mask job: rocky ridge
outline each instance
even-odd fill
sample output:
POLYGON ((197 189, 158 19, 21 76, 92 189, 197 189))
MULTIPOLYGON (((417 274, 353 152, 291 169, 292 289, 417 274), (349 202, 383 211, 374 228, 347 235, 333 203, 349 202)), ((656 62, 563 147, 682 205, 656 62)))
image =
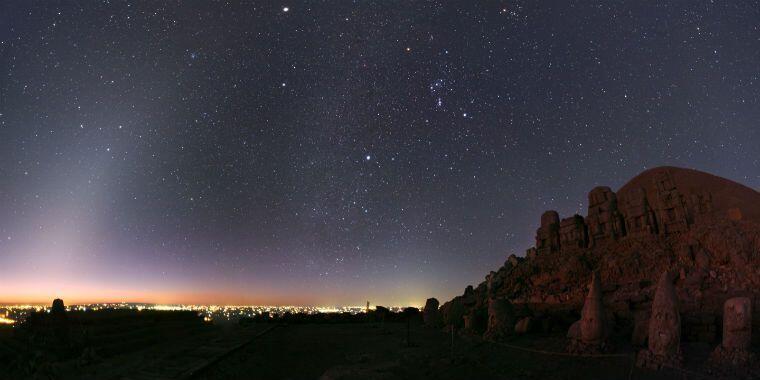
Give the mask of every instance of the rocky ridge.
MULTIPOLYGON (((724 301, 734 297, 746 297, 755 305, 760 304, 760 192, 723 178, 695 170, 672 167, 659 167, 642 172, 614 193, 609 187, 596 187, 589 193, 588 214, 561 218, 556 211, 547 211, 541 217, 534 247, 528 249, 524 258, 511 255, 502 267, 488 274, 483 282, 476 287, 468 286, 463 294, 443 304, 440 310, 444 324, 465 327, 466 331, 482 333, 489 327, 488 308, 490 299, 506 299, 515 307, 514 317, 520 330, 565 330, 578 318, 594 271, 599 273, 606 316, 616 335, 628 336, 635 345, 646 343, 649 316, 658 279, 664 271, 673 273, 682 322, 682 340, 714 343, 719 342, 724 301)), ((760 316, 754 314, 752 323, 759 332, 760 316)), ((754 335, 753 342, 757 342, 759 333, 754 335)))

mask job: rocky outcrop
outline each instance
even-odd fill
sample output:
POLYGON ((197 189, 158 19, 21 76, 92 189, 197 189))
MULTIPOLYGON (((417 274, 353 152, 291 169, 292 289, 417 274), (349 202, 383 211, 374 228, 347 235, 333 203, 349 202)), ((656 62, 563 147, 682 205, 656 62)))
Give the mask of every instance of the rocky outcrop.
MULTIPOLYGON (((446 303, 440 308, 446 323, 461 326, 463 317, 474 308, 487 315, 489 298, 504 298, 515 308, 515 320, 531 316, 535 326, 545 325, 534 321, 547 320, 566 329, 577 319, 586 298, 586 285, 590 283, 593 271, 598 271, 601 284, 601 297, 607 318, 615 322, 610 327, 617 335, 630 335, 635 344, 648 346, 653 307, 659 274, 672 272, 672 284, 683 328, 681 339, 717 344, 722 326, 724 301, 734 297, 746 297, 756 305, 760 302, 760 214, 760 193, 743 185, 699 171, 670 167, 662 167, 645 171, 614 192, 610 187, 597 187, 589 193, 588 216, 575 215, 562 219, 558 213, 551 211, 543 214, 536 235, 536 246, 527 250, 525 258, 510 256, 502 267, 490 273, 483 283, 446 303)), ((756 312, 751 318, 756 330, 760 325, 760 316, 756 312)))

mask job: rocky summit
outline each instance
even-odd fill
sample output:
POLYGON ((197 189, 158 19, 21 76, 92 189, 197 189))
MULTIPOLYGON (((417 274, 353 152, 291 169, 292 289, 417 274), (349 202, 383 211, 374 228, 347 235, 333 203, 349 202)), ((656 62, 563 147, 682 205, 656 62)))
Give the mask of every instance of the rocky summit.
MULTIPOLYGON (((666 271, 672 279, 681 320, 681 340, 720 343, 724 303, 739 296, 755 305, 760 304, 760 192, 735 182, 695 170, 672 167, 658 167, 641 173, 615 192, 607 186, 590 190, 587 216, 573 215, 562 217, 555 211, 547 211, 541 216, 534 247, 528 249, 524 258, 511 255, 502 267, 486 276, 485 281, 442 305, 441 312, 445 323, 459 326, 463 316, 488 315, 489 299, 506 299, 514 306, 516 320, 529 322, 528 330, 564 331, 579 319, 594 271, 598 273, 605 321, 616 335, 630 340, 635 345, 644 346, 647 341, 652 305, 659 280, 666 271)), ((757 332, 760 318, 756 313, 751 319, 757 332)), ((470 328, 477 328, 479 324, 468 324, 470 328)), ((757 343, 759 333, 751 338, 757 343)))

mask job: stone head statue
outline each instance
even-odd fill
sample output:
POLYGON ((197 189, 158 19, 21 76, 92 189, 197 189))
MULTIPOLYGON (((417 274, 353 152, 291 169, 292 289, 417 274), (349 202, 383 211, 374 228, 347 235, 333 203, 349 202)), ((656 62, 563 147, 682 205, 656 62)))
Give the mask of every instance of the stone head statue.
POLYGON ((750 299, 746 297, 738 297, 727 300, 724 305, 723 328, 723 340, 722 344, 724 348, 745 350, 749 349, 751 341, 752 313, 750 299))
POLYGON ((602 301, 602 292, 600 278, 598 272, 593 272, 592 278, 581 314, 580 329, 581 340, 585 343, 601 343, 605 338, 605 332, 604 317, 602 301))
POLYGON ((670 272, 666 272, 660 277, 652 306, 652 312, 649 324, 649 339, 648 346, 650 351, 656 355, 669 356, 680 352, 680 335, 681 325, 677 302, 677 297, 673 283, 674 277, 670 272))

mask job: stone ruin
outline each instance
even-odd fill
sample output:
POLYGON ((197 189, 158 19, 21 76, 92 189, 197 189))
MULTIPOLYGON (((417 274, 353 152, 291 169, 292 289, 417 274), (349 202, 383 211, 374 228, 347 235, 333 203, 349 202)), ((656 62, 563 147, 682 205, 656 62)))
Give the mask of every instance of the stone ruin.
POLYGON ((59 317, 65 317, 66 313, 66 311, 64 303, 62 299, 54 299, 54 300, 51 307, 50 313, 52 316, 59 317))
POLYGON ((754 363, 756 359, 751 349, 752 313, 751 300, 747 297, 738 297, 729 299, 724 303, 723 328, 723 335, 722 342, 713 352, 710 359, 713 364, 720 366, 733 366, 746 367, 754 363))
POLYGON ((560 245, 560 222, 558 213, 555 211, 546 211, 541 217, 541 225, 536 233, 536 251, 540 254, 555 252, 559 251, 560 245))
POLYGON ((639 352, 637 359, 637 366, 653 369, 658 369, 663 367, 680 368, 683 362, 681 351, 681 322, 676 292, 673 285, 674 277, 670 272, 665 272, 660 277, 652 306, 652 311, 648 329, 648 348, 639 352))
POLYGON ((439 310, 439 301, 435 298, 430 298, 426 300, 426 302, 423 311, 423 321, 425 325, 432 327, 437 327, 441 325, 442 319, 439 310))
POLYGON ((586 219, 588 226, 590 245, 594 246, 606 241, 614 240, 625 235, 625 231, 623 217, 619 211, 617 205, 617 195, 608 187, 599 186, 593 189, 589 194, 588 215, 586 219))
POLYGON ((671 234, 684 232, 688 230, 689 221, 687 217, 687 211, 684 197, 678 190, 671 177, 665 172, 663 173, 658 173, 656 177, 657 194, 657 198, 659 213, 659 219, 662 225, 663 234, 671 234))
POLYGON ((490 298, 488 302, 488 316, 487 329, 484 335, 484 339, 489 340, 498 340, 511 334, 514 332, 515 317, 513 308, 511 304, 507 299, 501 298, 490 298))
POLYGON ((625 231, 627 236, 638 237, 653 235, 658 233, 658 229, 657 220, 654 211, 651 207, 647 198, 646 193, 643 188, 636 188, 631 191, 630 196, 625 199, 622 205, 622 211, 624 218, 625 231))
MULTIPOLYGON (((653 176, 654 200, 645 186, 633 186, 625 190, 625 194, 620 197, 608 187, 600 186, 593 189, 588 195, 588 214, 586 218, 577 214, 560 220, 559 214, 553 210, 547 211, 541 216, 540 225, 536 232, 536 246, 526 251, 526 257, 534 257, 541 254, 594 247, 606 242, 619 240, 625 238, 640 238, 681 234, 689 231, 689 227, 702 220, 708 219, 714 211, 712 194, 708 192, 693 192, 687 195, 678 189, 670 172, 662 169, 653 176)), ((742 212, 731 209, 727 216, 737 214, 742 212)), ((733 219, 742 219, 734 215, 733 219)))
POLYGON ((592 353, 599 353, 605 351, 608 347, 607 339, 609 334, 609 329, 606 322, 602 298, 602 288, 599 273, 593 272, 592 278, 581 314, 581 319, 573 324, 568 331, 568 337, 570 340, 568 347, 568 352, 581 354, 592 353))
MULTIPOLYGON (((602 288, 603 312, 609 329, 604 333, 630 337, 634 346, 646 346, 639 356, 640 364, 651 367, 676 366, 680 363, 679 341, 716 345, 720 335, 721 321, 726 297, 741 295, 755 303, 760 302, 760 203, 760 192, 737 183, 695 170, 667 167, 646 170, 614 192, 608 187, 596 187, 588 195, 588 214, 561 218, 557 211, 545 211, 535 234, 535 246, 526 250, 525 257, 510 255, 502 267, 488 274, 484 282, 440 306, 444 325, 462 326, 466 315, 486 315, 484 326, 488 332, 490 325, 490 299, 506 299, 515 309, 513 334, 552 330, 568 331, 571 339, 582 343, 578 311, 589 303, 588 274, 597 271, 602 288), (669 284, 663 286, 659 273, 672 272, 669 284), (572 332, 567 329, 575 320, 579 322, 572 332), (680 324, 681 330, 672 327, 680 324)), ((757 315, 749 317, 757 330, 760 320, 757 315)), ((471 328, 476 318, 467 318, 471 328)), ((721 343, 716 351, 727 351, 721 343)), ((756 336, 753 345, 760 343, 756 336)))
POLYGON ((560 223, 559 234, 560 232, 560 246, 566 249, 579 248, 586 248, 588 245, 588 231, 583 217, 577 214, 571 217, 562 219, 560 223))

